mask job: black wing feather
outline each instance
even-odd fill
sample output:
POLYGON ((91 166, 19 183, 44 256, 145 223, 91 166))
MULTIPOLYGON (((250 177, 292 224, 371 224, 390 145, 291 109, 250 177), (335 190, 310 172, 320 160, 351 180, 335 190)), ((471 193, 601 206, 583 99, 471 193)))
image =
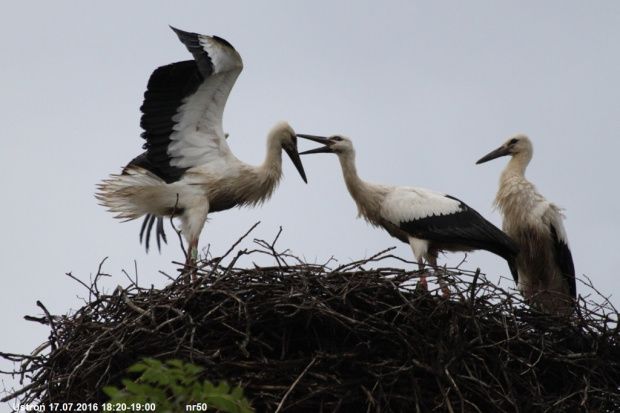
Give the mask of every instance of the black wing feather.
MULTIPOLYGON (((168 147, 171 142, 170 137, 176 123, 173 118, 178 112, 178 108, 183 104, 185 99, 195 93, 204 80, 213 74, 214 68, 212 60, 201 44, 199 34, 187 32, 171 27, 195 59, 179 62, 160 67, 154 71, 149 80, 141 109, 142 115, 140 124, 144 131, 141 136, 145 139, 146 161, 141 166, 152 172, 168 183, 177 182, 188 168, 181 168, 170 165, 171 158, 168 153, 168 147)), ((215 39, 232 48, 230 44, 221 38, 215 39)))
POLYGON ((554 244, 557 257, 558 263, 569 289, 572 298, 576 300, 576 281, 574 264, 571 251, 566 243, 558 238, 556 228, 552 225, 550 225, 550 229, 554 244))
MULTIPOLYGON (((200 34, 188 32, 171 27, 172 30, 176 33, 180 40, 186 47, 191 54, 192 54, 199 69, 204 78, 208 78, 213 73, 214 69, 212 60, 205 49, 200 43, 200 34)), ((234 50, 234 47, 226 41, 216 36, 212 36, 212 38, 226 45, 234 50)))
POLYGON ((146 154, 141 166, 155 174, 166 182, 171 183, 179 180, 187 168, 179 168, 170 164, 171 158, 168 152, 168 147, 171 142, 170 137, 176 123, 172 118, 177 114, 177 110, 183 103, 184 99, 194 93, 204 80, 198 69, 195 61, 184 61, 161 67, 155 70, 149 80, 144 97, 144 101, 141 107, 142 115, 140 124, 144 131, 141 136, 146 140, 144 147, 146 154))
MULTIPOLYGON (((184 103, 185 99, 195 93, 205 79, 213 74, 214 68, 212 60, 200 43, 200 35, 184 31, 171 27, 193 56, 194 60, 178 62, 157 68, 149 79, 141 108, 142 115, 140 124, 144 131, 140 136, 146 141, 143 147, 146 151, 134 159, 128 164, 123 173, 132 165, 144 168, 162 179, 167 183, 177 182, 188 168, 181 168, 171 165, 171 158, 167 151, 171 142, 170 137, 176 123, 173 118, 178 112, 178 108, 184 103)), ((159 251, 161 247, 161 241, 167 243, 162 217, 149 214, 145 218, 140 231, 140 242, 144 239, 147 252, 150 246, 150 236, 155 223, 156 239, 159 251)), ((234 49, 226 40, 213 36, 214 39, 234 49)))
POLYGON ((435 215, 411 221, 401 222, 399 228, 414 237, 427 240, 437 244, 460 245, 476 249, 481 249, 489 251, 506 259, 511 267, 511 271, 516 281, 516 271, 512 270, 514 259, 519 251, 518 245, 502 231, 484 218, 479 213, 456 198, 446 195, 449 198, 459 202, 459 211, 451 214, 441 215, 435 215))

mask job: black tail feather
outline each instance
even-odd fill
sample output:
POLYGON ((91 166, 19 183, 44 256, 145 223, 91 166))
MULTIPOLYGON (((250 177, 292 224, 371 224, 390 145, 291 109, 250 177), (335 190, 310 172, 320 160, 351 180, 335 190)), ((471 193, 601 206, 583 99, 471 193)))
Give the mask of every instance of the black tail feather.
POLYGON ((151 232, 155 222, 157 222, 156 229, 156 239, 158 250, 161 253, 161 241, 167 244, 167 239, 164 228, 163 221, 163 217, 150 214, 146 214, 145 218, 141 227, 140 236, 140 240, 141 244, 144 241, 147 253, 150 247, 150 242, 151 232))

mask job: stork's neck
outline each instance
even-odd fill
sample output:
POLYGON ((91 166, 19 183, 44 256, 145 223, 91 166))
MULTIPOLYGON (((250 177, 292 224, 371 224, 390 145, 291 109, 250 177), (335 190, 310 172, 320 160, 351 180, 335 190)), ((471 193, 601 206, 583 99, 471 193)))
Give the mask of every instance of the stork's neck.
POLYGON ((255 166, 238 161, 239 165, 238 173, 233 178, 235 183, 231 185, 219 185, 223 189, 227 187, 228 191, 221 191, 217 194, 226 202, 230 204, 226 209, 236 205, 256 205, 266 201, 271 197, 279 182, 282 174, 282 168, 281 149, 278 147, 274 148, 268 147, 265 160, 261 165, 255 166))
POLYGON ((268 141, 267 152, 263 164, 258 167, 259 175, 265 184, 276 187, 282 175, 282 149, 280 145, 273 141, 268 141))
POLYGON ((532 200, 530 195, 535 189, 533 185, 525 177, 525 170, 531 159, 531 154, 529 157, 527 153, 520 153, 513 156, 506 167, 500 175, 499 185, 499 189, 495 199, 495 206, 499 208, 505 215, 513 216, 529 210, 529 205, 532 200), (527 209, 524 205, 528 205, 527 209))
POLYGON ((525 152, 521 152, 512 156, 506 167, 502 173, 502 178, 506 177, 507 178, 515 177, 524 178, 525 176, 525 171, 531 159, 531 155, 525 152))
POLYGON ((381 219, 380 214, 380 205, 385 195, 379 190, 377 185, 370 183, 364 181, 358 176, 355 163, 355 152, 348 152, 339 155, 339 160, 341 165, 346 186, 348 190, 358 207, 359 215, 375 225, 379 225, 381 219))

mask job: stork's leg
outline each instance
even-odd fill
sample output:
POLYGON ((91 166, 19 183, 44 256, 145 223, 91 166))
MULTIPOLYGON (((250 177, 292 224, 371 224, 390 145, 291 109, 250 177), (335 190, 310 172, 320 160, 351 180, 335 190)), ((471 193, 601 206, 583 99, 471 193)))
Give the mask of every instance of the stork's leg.
POLYGON ((191 281, 196 281, 197 277, 197 270, 198 246, 198 239, 194 238, 189 242, 186 262, 185 265, 185 271, 189 273, 191 277, 191 281))
POLYGON ((426 270, 424 266, 423 260, 419 260, 418 263, 418 267, 420 274, 421 272, 420 278, 418 283, 426 290, 428 290, 428 286, 426 278, 426 270))
POLYGON ((438 283, 442 291, 444 297, 450 296, 450 291, 446 282, 443 277, 443 270, 438 268, 437 263, 437 257, 429 252, 426 256, 427 262, 431 265, 433 269, 435 274, 436 274, 438 283))
POLYGON ((199 195, 192 197, 187 197, 184 201, 184 205, 193 205, 191 208, 187 206, 182 215, 182 232, 187 240, 188 244, 187 256, 185 269, 189 273, 193 282, 197 279, 197 268, 196 266, 198 258, 198 244, 201 231, 206 221, 209 210, 209 204, 207 198, 203 195, 199 195))
POLYGON ((190 273, 192 277, 192 281, 196 281, 196 273, 198 270, 196 267, 196 263, 198 260, 198 237, 189 244, 189 252, 188 250, 190 264, 192 267, 192 272, 190 273))
POLYGON ((534 290, 532 286, 528 284, 525 288, 525 297, 527 302, 531 305, 534 303, 534 290))
POLYGON ((418 264, 419 271, 421 272, 419 283, 423 288, 427 289, 427 283, 425 274, 426 270, 424 266, 423 258, 427 255, 428 247, 429 246, 428 241, 419 239, 414 237, 409 237, 408 241, 411 247, 415 258, 418 264))
POLYGON ((517 288, 520 292, 526 302, 530 305, 532 305, 534 300, 534 290, 532 284, 529 282, 524 281, 523 279, 519 279, 518 283, 517 284, 517 288))

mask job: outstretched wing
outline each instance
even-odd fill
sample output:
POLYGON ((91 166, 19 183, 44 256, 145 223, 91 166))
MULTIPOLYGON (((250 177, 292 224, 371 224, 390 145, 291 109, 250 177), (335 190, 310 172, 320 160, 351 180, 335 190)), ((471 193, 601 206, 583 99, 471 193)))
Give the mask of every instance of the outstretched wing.
MULTIPOLYGON (((193 56, 194 60, 179 62, 160 67, 154 71, 149 80, 141 109, 142 113, 141 126, 144 130, 141 136, 146 140, 143 148, 147 151, 130 162, 128 166, 134 165, 149 170, 169 184, 179 180, 187 169, 198 166, 211 165, 215 168, 219 164, 228 162, 232 155, 228 146, 222 124, 223 114, 226 102, 234 84, 243 67, 241 58, 232 45, 225 40, 215 36, 205 36, 172 28, 193 56)), ((166 240, 162 218, 146 215, 140 237, 145 238, 148 251, 150 232, 157 220, 156 230, 158 247, 161 240, 166 240)))
POLYGON ((234 84, 243 67, 241 57, 227 41, 218 37, 205 36, 172 28, 181 41, 193 55, 195 60, 175 63, 156 69, 149 80, 142 108, 141 126, 144 130, 142 136, 145 140, 146 157, 155 170, 151 171, 167 182, 173 182, 179 179, 186 169, 215 162, 222 162, 232 156, 223 131, 222 120, 226 102, 234 84))

